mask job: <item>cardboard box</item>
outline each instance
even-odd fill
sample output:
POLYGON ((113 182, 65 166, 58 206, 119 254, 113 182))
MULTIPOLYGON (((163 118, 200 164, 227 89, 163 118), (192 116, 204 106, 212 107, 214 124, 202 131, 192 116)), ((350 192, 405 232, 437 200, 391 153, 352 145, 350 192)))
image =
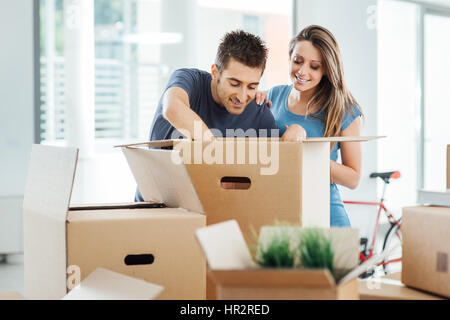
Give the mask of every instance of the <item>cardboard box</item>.
MULTIPOLYGON (((335 269, 343 271, 343 276, 336 283, 333 277, 327 269, 279 269, 261 268, 253 260, 236 220, 228 221, 197 230, 196 236, 205 254, 209 267, 209 273, 217 285, 217 298, 234 300, 249 299, 292 299, 296 300, 305 299, 359 299, 357 276, 375 264, 380 260, 374 258, 358 267, 358 251, 359 235, 357 229, 343 228, 323 229, 330 234, 335 252, 334 263, 335 269)), ((270 233, 277 229, 273 227, 262 227, 258 242, 266 241, 270 233)))
POLYGON ((359 281, 359 292, 361 300, 442 300, 443 298, 436 296, 405 286, 401 281, 401 272, 390 274, 382 277, 362 280, 359 281))
MULTIPOLYGON (((98 268, 76 286, 66 295, 61 299, 66 300, 153 300, 165 289, 161 286, 150 283, 104 269, 98 268)), ((0 300, 25 300, 24 296, 17 292, 0 292, 0 300)))
POLYGON ((449 270, 450 242, 450 207, 424 206, 417 206, 403 208, 402 227, 402 250, 402 282, 409 286, 427 291, 441 296, 450 297, 450 274, 449 270))
POLYGON ((315 226, 325 228, 330 227, 330 142, 355 141, 368 141, 377 137, 334 137, 330 138, 309 138, 302 142, 281 142, 277 139, 249 138, 233 138, 217 139, 213 142, 207 141, 192 141, 186 139, 157 141, 117 146, 122 148, 145 201, 166 202, 156 192, 158 182, 152 180, 152 175, 163 173, 166 179, 176 180, 176 167, 181 166, 186 167, 193 185, 206 215, 208 225, 232 219, 237 219, 246 239, 250 235, 252 226, 258 233, 261 226, 273 224, 274 220, 286 221, 303 226, 315 226), (173 147, 173 150, 162 150, 157 147, 173 147), (162 158, 168 159, 170 154, 171 163, 164 162, 162 158), (232 187, 225 187, 228 182, 232 187))
POLYGON ((70 291, 67 295, 63 297, 63 300, 153 300, 160 295, 164 288, 161 286, 150 283, 143 280, 137 279, 102 268, 97 268, 79 284, 70 291))
POLYGON ((196 196, 195 191, 187 185, 190 181, 186 171, 177 171, 176 185, 170 185, 171 181, 160 181, 161 190, 156 190, 168 200, 164 205, 160 203, 128 204, 93 206, 80 206, 70 209, 69 205, 78 156, 78 149, 33 145, 31 159, 24 199, 24 257, 25 297, 33 299, 60 299, 77 283, 99 267, 148 281, 166 287, 159 299, 205 299, 206 262, 194 236, 194 231, 206 224, 205 217, 194 200, 196 196))

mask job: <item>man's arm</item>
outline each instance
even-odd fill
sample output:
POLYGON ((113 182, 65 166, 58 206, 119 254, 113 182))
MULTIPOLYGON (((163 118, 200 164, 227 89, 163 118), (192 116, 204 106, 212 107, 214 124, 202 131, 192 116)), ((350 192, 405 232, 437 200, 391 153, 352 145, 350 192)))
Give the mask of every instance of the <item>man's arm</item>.
POLYGON ((179 87, 171 87, 164 94, 162 107, 163 111, 163 115, 166 120, 170 122, 172 126, 185 135, 189 134, 191 139, 213 139, 214 137, 212 133, 199 116, 190 108, 189 97, 186 91, 179 87), (195 133, 195 128, 201 128, 201 132, 195 133), (200 137, 197 136, 201 133, 200 137), (198 126, 195 126, 196 122, 198 126))

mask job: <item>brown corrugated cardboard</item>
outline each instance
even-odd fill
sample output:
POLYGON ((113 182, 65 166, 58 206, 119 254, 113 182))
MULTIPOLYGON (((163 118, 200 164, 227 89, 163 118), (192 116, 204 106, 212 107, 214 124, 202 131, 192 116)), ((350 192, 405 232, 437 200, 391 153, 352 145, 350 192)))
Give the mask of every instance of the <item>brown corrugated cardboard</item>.
POLYGON ((359 299, 357 284, 357 280, 353 279, 343 284, 335 285, 334 280, 328 270, 311 271, 293 270, 282 270, 275 269, 271 270, 256 270, 234 271, 210 271, 211 276, 217 284, 217 297, 221 300, 350 300, 359 299))
POLYGON ((204 226, 205 222, 204 216, 177 208, 149 209, 128 209, 124 208, 115 210, 75 211, 70 211, 67 220, 67 257, 68 265, 79 265, 84 275, 88 274, 98 267, 102 267, 125 274, 157 284, 163 285, 165 289, 158 299, 204 299, 206 267, 205 261, 194 237, 194 231, 204 226), (137 259, 136 263, 143 263, 137 265, 129 264, 126 259, 137 259))
POLYGON ((127 276, 101 268, 97 268, 78 285, 71 290, 62 300, 153 300, 165 289, 161 286, 127 276))
POLYGON ((401 273, 394 273, 382 277, 364 280, 359 281, 359 291, 361 300, 440 300, 444 298, 441 298, 406 286, 400 281, 401 277, 401 273))
MULTIPOLYGON (((336 228, 322 230, 329 233, 335 247, 335 257, 334 264, 336 269, 351 270, 336 283, 329 271, 325 269, 314 270, 306 269, 270 269, 260 268, 253 260, 236 220, 231 220, 196 230, 196 235, 208 262, 210 275, 217 285, 217 298, 234 300, 247 299, 359 299, 357 276, 384 257, 374 259, 358 267, 358 230, 347 228, 336 228)), ((277 228, 271 227, 261 229, 260 241, 264 241, 263 237, 277 228)))
POLYGON ((450 207, 420 206, 403 208, 402 229, 402 250, 402 282, 409 286, 420 289, 439 295, 450 297, 450 272, 449 267, 450 245, 450 207))
POLYGON ((179 186, 173 188, 173 181, 158 181, 161 188, 158 192, 167 200, 169 208, 141 208, 134 205, 115 205, 111 208, 78 206, 78 211, 68 211, 78 153, 77 149, 33 145, 24 203, 25 295, 32 299, 61 299, 72 286, 82 280, 97 267, 101 267, 148 281, 166 287, 159 299, 205 299, 205 287, 206 263, 194 236, 194 230, 207 224, 204 214, 186 210, 196 205, 194 195, 189 193, 189 187, 183 184, 183 172, 177 173, 179 186), (186 204, 188 208, 184 208, 179 204, 186 204))

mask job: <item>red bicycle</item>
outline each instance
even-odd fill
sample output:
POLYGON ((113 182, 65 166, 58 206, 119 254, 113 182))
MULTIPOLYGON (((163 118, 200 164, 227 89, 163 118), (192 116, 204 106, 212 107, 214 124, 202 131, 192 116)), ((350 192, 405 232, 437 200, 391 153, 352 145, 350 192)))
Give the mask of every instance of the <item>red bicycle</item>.
MULTIPOLYGON (((401 176, 399 171, 394 171, 392 172, 384 172, 380 173, 376 172, 370 174, 370 178, 379 178, 384 181, 383 192, 380 200, 376 202, 354 201, 342 201, 345 203, 343 204, 354 205, 374 206, 378 207, 378 211, 375 226, 370 245, 368 247, 368 238, 361 238, 360 241, 362 248, 359 255, 360 259, 360 264, 371 258, 374 254, 375 246, 380 222, 381 212, 383 212, 386 217, 389 224, 389 228, 384 238, 383 242, 382 251, 396 247, 378 266, 382 266, 385 274, 391 273, 399 270, 401 265, 401 242, 402 238, 401 231, 401 217, 397 220, 384 204, 386 188, 391 179, 397 179, 401 176)), ((374 270, 367 272, 359 277, 364 278, 371 276, 376 271, 374 270)))

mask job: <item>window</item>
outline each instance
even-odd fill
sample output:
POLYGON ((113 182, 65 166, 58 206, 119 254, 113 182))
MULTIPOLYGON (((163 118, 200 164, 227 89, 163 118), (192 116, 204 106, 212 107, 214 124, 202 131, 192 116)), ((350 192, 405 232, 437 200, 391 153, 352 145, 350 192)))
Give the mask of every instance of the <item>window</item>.
MULTIPOLYGON (((41 63, 41 140, 49 143, 68 140, 68 130, 85 130, 80 123, 88 123, 93 116, 95 132, 92 136, 96 143, 106 141, 110 144, 119 140, 147 140, 150 126, 159 98, 171 72, 180 67, 196 67, 209 71, 214 59, 218 43, 226 32, 239 28, 261 36, 269 46, 269 60, 261 85, 261 89, 288 82, 287 48, 291 33, 292 0, 285 0, 277 2, 265 1, 185 0, 98 0, 88 1, 88 6, 79 11, 75 0, 40 0, 41 63), (87 105, 67 105, 68 96, 78 93, 69 92, 74 85, 69 85, 69 81, 77 81, 77 85, 87 85, 81 71, 77 79, 68 74, 68 69, 75 63, 85 63, 75 54, 69 55, 68 34, 73 19, 80 18, 85 32, 91 26, 85 24, 91 17, 95 20, 90 31, 95 42, 93 67, 95 76, 93 110, 86 112, 81 111, 87 105)), ((88 134, 78 139, 91 139, 88 134)), ((80 38, 87 43, 90 38, 80 38)))
POLYGON ((445 190, 445 170, 446 145, 450 143, 450 130, 447 121, 450 117, 448 105, 450 94, 447 86, 450 69, 450 44, 446 39, 450 31, 450 8, 417 1, 403 1, 379 0, 378 25, 379 46, 378 77, 378 133, 388 135, 387 139, 380 140, 378 146, 378 163, 380 171, 397 170, 402 171, 402 178, 389 186, 389 194, 390 206, 399 209, 403 206, 415 203, 418 189, 437 190, 445 190))
POLYGON ((446 145, 450 143, 450 124, 449 126, 450 112, 449 104, 450 98, 450 92, 448 87, 450 70, 450 43, 447 36, 450 32, 450 16, 430 14, 426 14, 424 18, 424 25, 425 29, 424 36, 425 41, 424 60, 424 68, 425 72, 424 77, 424 144, 424 188, 428 190, 436 190, 441 191, 445 189, 446 184, 445 180, 446 176, 446 145))

